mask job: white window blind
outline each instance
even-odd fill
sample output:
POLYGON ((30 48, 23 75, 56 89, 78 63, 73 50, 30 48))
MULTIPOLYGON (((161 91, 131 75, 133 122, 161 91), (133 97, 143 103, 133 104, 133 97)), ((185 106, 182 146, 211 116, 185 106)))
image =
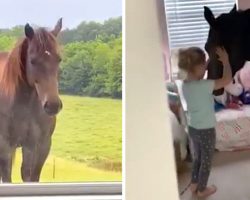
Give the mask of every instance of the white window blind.
POLYGON ((233 7, 235 3, 235 0, 165 0, 165 7, 167 19, 167 24, 169 37, 170 47, 171 50, 182 47, 193 46, 198 46, 203 48, 206 41, 209 27, 207 23, 204 18, 204 6, 208 6, 211 9, 215 16, 225 12, 229 12, 233 7))

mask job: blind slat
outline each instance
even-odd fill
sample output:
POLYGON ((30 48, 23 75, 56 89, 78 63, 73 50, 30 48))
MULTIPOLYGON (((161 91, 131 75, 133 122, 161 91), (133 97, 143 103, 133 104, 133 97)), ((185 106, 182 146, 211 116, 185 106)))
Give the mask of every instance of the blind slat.
MULTIPOLYGON (((200 32, 198 33, 184 34, 180 35, 176 34, 176 35, 171 36, 171 39, 179 39, 179 38, 183 39, 184 37, 184 39, 197 38, 201 38, 201 33, 200 32)), ((207 37, 203 36, 202 39, 203 39, 207 37)))
MULTIPOLYGON (((233 1, 225 0, 201 0, 197 1, 187 0, 165 0, 169 6, 174 5, 174 6, 177 5, 181 6, 182 5, 196 5, 197 3, 201 5, 216 4, 221 4, 219 5, 223 4, 232 2, 233 1)), ((234 2, 235 4, 235 1, 234 2)))
MULTIPOLYGON (((186 34, 190 34, 195 32, 192 30, 175 30, 175 35, 182 35, 186 33, 186 34)), ((198 30, 198 31, 194 33, 198 33, 199 30, 200 35, 201 34, 207 34, 208 29, 206 28, 202 28, 198 30)), ((169 35, 172 36, 174 35, 169 35)))
MULTIPOLYGON (((170 14, 174 14, 178 15, 177 14, 179 15, 183 13, 191 13, 189 14, 196 13, 201 13, 203 14, 204 9, 202 5, 200 8, 194 9, 196 8, 184 9, 186 10, 178 9, 180 10, 175 9, 168 11, 166 11, 170 14)), ((219 8, 214 8, 213 11, 221 13, 226 10, 227 11, 231 11, 229 10, 233 7, 221 7, 219 8)))
MULTIPOLYGON (((193 9, 197 10, 196 9, 200 10, 201 8, 202 7, 198 4, 194 5, 180 6, 175 5, 170 7, 168 7, 165 9, 168 11, 172 11, 172 10, 176 11, 177 8, 179 10, 177 11, 184 10, 195 10, 193 9)), ((210 6, 217 10, 219 10, 225 8, 229 8, 229 9, 231 8, 231 4, 229 3, 225 4, 224 3, 222 8, 220 4, 211 4, 210 6)))
POLYGON ((180 26, 184 27, 184 26, 188 27, 191 26, 195 26, 199 25, 203 26, 207 26, 207 24, 204 24, 204 21, 199 21, 185 22, 177 21, 179 22, 174 21, 173 23, 169 24, 169 27, 176 27, 178 28, 180 26))
MULTIPOLYGON (((181 26, 173 27, 169 27, 169 31, 180 30, 191 30, 195 32, 195 31, 199 31, 197 29, 201 28, 200 27, 200 26, 195 25, 197 26, 181 26)), ((207 27, 208 30, 208 25, 206 25, 204 24, 202 28, 207 27)))

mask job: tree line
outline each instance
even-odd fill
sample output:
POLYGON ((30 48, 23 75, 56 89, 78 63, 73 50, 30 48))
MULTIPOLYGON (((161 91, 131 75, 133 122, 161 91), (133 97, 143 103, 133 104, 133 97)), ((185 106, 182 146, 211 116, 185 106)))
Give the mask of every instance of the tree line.
MULTIPOLYGON (((61 93, 66 94, 87 96, 96 97, 101 97, 122 98, 122 17, 117 18, 112 18, 107 20, 102 23, 92 21, 88 22, 83 21, 75 29, 66 29, 62 31, 59 37, 59 41, 62 45, 62 58, 63 58, 60 70, 59 88, 61 93)), ((24 28, 23 26, 17 26, 10 29, 0 29, 0 51, 9 51, 14 45, 18 38, 22 37, 24 28)))

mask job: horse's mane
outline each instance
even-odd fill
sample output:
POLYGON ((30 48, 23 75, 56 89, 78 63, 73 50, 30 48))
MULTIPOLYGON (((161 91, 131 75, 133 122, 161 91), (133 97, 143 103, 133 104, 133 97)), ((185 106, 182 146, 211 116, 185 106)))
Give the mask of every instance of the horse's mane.
MULTIPOLYGON (((22 81, 26 81, 26 72, 25 74, 27 51, 29 43, 28 38, 22 38, 16 43, 14 47, 8 55, 7 60, 0 63, 0 90, 2 94, 12 99, 14 98, 18 86, 22 81)), ((49 32, 44 28, 40 28, 35 31, 34 37, 32 39, 32 43, 34 48, 37 53, 44 53, 46 50, 51 52, 56 52, 59 50, 57 41, 53 34, 49 32)))

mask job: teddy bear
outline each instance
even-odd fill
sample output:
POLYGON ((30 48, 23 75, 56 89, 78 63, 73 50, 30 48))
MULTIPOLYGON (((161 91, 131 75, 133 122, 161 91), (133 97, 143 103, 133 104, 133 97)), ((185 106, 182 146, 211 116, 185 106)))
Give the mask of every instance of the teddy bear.
POLYGON ((244 88, 240 81, 240 74, 238 71, 233 78, 232 82, 229 84, 224 88, 224 92, 222 95, 218 96, 214 96, 215 101, 218 103, 222 104, 223 106, 227 108, 238 109, 243 105, 242 101, 240 100, 240 96, 243 94, 244 90, 244 88))

